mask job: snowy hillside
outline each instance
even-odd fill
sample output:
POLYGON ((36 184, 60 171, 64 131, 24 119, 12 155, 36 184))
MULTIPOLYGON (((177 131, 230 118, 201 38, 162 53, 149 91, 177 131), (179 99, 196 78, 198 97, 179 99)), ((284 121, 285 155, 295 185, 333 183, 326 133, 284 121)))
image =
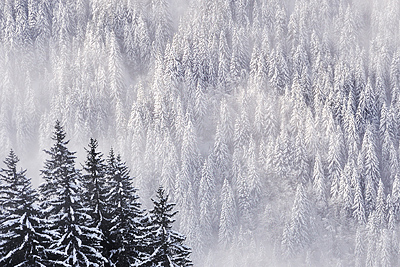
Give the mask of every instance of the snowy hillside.
POLYGON ((4 160, 13 148, 40 194, 48 194, 40 182, 51 183, 53 174, 44 172, 49 155, 43 152, 54 145, 54 127, 58 119, 73 152, 77 150, 76 169, 83 169, 87 155, 86 149, 91 137, 97 139, 101 151, 107 156, 111 147, 130 170, 132 194, 150 211, 153 207, 157 190, 161 184, 179 212, 172 227, 186 236, 185 244, 193 250, 190 256, 194 266, 398 266, 400 262, 400 167, 399 163, 400 113, 400 2, 395 0, 108 0, 0 0, 0 158, 4 160))

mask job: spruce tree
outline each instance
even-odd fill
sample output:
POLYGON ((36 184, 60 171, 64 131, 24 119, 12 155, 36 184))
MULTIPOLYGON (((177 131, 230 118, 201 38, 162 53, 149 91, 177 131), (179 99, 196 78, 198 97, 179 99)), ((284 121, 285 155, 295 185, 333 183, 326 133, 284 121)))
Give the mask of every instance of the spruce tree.
POLYGON ((232 187, 227 179, 225 179, 223 185, 221 193, 221 208, 219 224, 218 241, 221 248, 226 249, 230 246, 234 236, 236 221, 237 223, 236 216, 237 212, 235 199, 234 198, 232 187))
POLYGON ((136 190, 132 184, 132 178, 130 177, 128 168, 119 155, 116 157, 112 149, 107 159, 106 175, 107 181, 107 191, 106 195, 107 211, 105 226, 109 231, 104 235, 107 242, 106 250, 108 253, 107 257, 111 266, 119 266, 124 267, 139 264, 146 256, 142 238, 141 237, 145 235, 144 230, 144 226, 146 222, 146 218, 139 202, 136 190))
POLYGON ((105 186, 106 182, 105 177, 105 165, 102 153, 97 151, 98 144, 97 140, 91 138, 89 145, 88 144, 89 149, 85 149, 87 153, 87 158, 83 167, 85 173, 82 180, 84 193, 83 194, 83 201, 87 206, 89 215, 91 216, 94 222, 94 225, 99 226, 102 220, 105 208, 105 186))
POLYGON ((207 251, 212 243, 214 230, 213 227, 215 224, 216 218, 216 210, 215 187, 215 178, 213 168, 213 164, 212 160, 213 158, 210 154, 205 161, 202 169, 202 173, 199 190, 199 210, 200 208, 199 217, 200 229, 203 233, 201 238, 202 244, 204 251, 207 251))
POLYGON ((366 266, 362 264, 365 258, 365 234, 363 230, 364 229, 362 225, 358 224, 355 236, 355 248, 354 252, 355 256, 355 267, 357 267, 366 266))
POLYGON ((313 180, 314 198, 315 198, 318 209, 324 212, 327 206, 327 184, 326 179, 323 168, 320 153, 319 155, 318 151, 315 157, 315 160, 313 172, 313 180))
POLYGON ((98 145, 97 140, 91 138, 87 149, 85 148, 87 154, 87 158, 83 167, 85 173, 82 177, 82 201, 87 211, 87 213, 91 218, 90 226, 96 228, 101 234, 101 250, 104 257, 109 253, 104 249, 107 248, 108 240, 103 233, 108 232, 107 225, 105 218, 107 215, 106 192, 106 165, 101 152, 97 151, 98 145))
POLYGON ((361 182, 358 177, 357 170, 353 170, 353 176, 352 178, 355 189, 354 187, 353 211, 353 216, 360 225, 366 224, 367 218, 364 196, 362 190, 361 182))
POLYGON ((380 178, 379 163, 379 159, 376 150, 376 142, 374 132, 374 128, 372 124, 367 124, 366 129, 361 149, 362 157, 363 155, 364 160, 362 168, 365 188, 365 192, 364 193, 365 197, 366 213, 368 217, 371 214, 375 207, 377 194, 378 185, 380 178))
POLYGON ((160 187, 157 192, 157 199, 152 199, 154 206, 150 213, 150 226, 149 224, 150 233, 147 239, 147 246, 151 253, 144 265, 154 267, 158 266, 167 267, 174 267, 178 266, 183 267, 188 266, 192 266, 192 263, 189 257, 191 249, 183 244, 186 238, 181 234, 172 230, 172 225, 175 221, 173 218, 179 211, 173 211, 175 204, 169 202, 169 196, 165 194, 164 188, 160 187))
POLYGON ((48 240, 48 236, 41 233, 42 227, 42 221, 39 217, 39 211, 37 205, 38 195, 31 185, 31 180, 26 177, 26 170, 17 171, 17 163, 20 161, 12 149, 4 162, 7 167, 0 170, 0 193, 1 213, 0 236, 0 266, 6 266, 37 267, 44 266, 43 257, 44 248, 43 245, 44 241, 48 240))
POLYGON ((44 169, 40 171, 45 182, 39 188, 41 195, 41 207, 44 217, 49 223, 48 227, 53 239, 52 242, 47 244, 46 248, 48 264, 58 266, 102 266, 104 260, 99 252, 100 238, 100 233, 98 229, 90 226, 91 219, 90 215, 86 213, 82 203, 80 191, 80 173, 75 167, 75 153, 70 151, 67 147, 69 141, 65 140, 66 134, 59 121, 57 120, 52 138, 55 143, 50 150, 44 150, 51 157, 45 161, 44 169))
POLYGON ((292 210, 291 218, 290 222, 286 227, 284 236, 287 240, 281 244, 285 245, 284 250, 289 255, 295 255, 305 249, 310 245, 312 237, 312 228, 310 207, 310 203, 306 192, 304 187, 302 183, 299 183, 297 187, 294 203, 292 210))

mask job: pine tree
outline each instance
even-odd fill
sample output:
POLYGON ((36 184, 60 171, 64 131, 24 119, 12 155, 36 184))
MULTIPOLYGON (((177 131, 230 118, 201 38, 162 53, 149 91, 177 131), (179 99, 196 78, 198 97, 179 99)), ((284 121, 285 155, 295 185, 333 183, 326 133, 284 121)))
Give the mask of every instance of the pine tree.
POLYGON ((363 263, 365 257, 364 253, 365 245, 364 235, 363 226, 358 224, 355 239, 355 267, 359 267, 364 266, 363 263))
POLYGON ((308 161, 307 154, 304 142, 304 132, 301 130, 299 130, 296 136, 295 140, 295 144, 294 159, 293 157, 294 163, 295 172, 296 178, 295 176, 294 185, 298 181, 304 184, 307 184, 310 178, 309 171, 309 166, 308 161))
POLYGON ((345 111, 343 117, 343 121, 344 131, 349 149, 348 150, 348 157, 354 159, 356 158, 356 153, 358 152, 358 148, 360 143, 359 133, 357 132, 357 128, 355 118, 355 110, 356 100, 354 94, 350 90, 349 97, 345 111))
POLYGON ((153 10, 153 18, 152 18, 155 23, 154 28, 155 26, 155 43, 153 48, 155 53, 159 53, 163 51, 167 43, 170 39, 172 35, 172 21, 169 9, 169 5, 170 1, 166 0, 151 0, 151 6, 153 10))
POLYGON ((132 179, 129 175, 129 171, 127 166, 121 159, 119 155, 116 157, 112 149, 107 159, 106 174, 107 185, 105 198, 107 205, 107 212, 105 226, 107 233, 105 233, 106 244, 105 251, 108 253, 107 258, 110 262, 110 266, 128 266, 140 263, 147 255, 140 237, 145 235, 145 230, 144 226, 146 222, 146 218, 139 202, 136 190, 132 185, 132 179))
POLYGON ((272 87, 277 93, 282 94, 284 93, 285 86, 289 83, 290 76, 287 59, 282 46, 279 43, 273 52, 272 51, 271 66, 269 72, 270 82, 272 86, 272 87))
POLYGON ((219 90, 223 93, 230 93, 231 90, 228 88, 230 83, 229 68, 229 66, 231 55, 228 45, 227 41, 226 34, 223 30, 220 34, 219 45, 219 52, 218 59, 219 57, 218 74, 218 82, 219 90))
POLYGON ((378 254, 380 242, 379 241, 379 233, 380 229, 377 223, 376 213, 377 212, 373 211, 368 218, 367 229, 367 239, 368 237, 366 256, 366 266, 374 266, 375 261, 379 261, 379 256, 378 254))
POLYGON ((303 185, 302 183, 299 183, 297 189, 290 222, 290 227, 288 230, 288 238, 290 238, 293 245, 293 252, 289 254, 295 254, 301 251, 309 246, 311 242, 311 233, 310 208, 310 204, 303 185))
POLYGON ((290 169, 292 166, 292 160, 293 158, 290 152, 291 152, 291 148, 290 137, 286 128, 285 126, 281 131, 280 134, 277 139, 275 147, 274 156, 275 156, 274 163, 274 168, 277 175, 282 178, 287 180, 288 176, 289 177, 288 173, 290 169))
POLYGON ((222 189, 221 196, 221 200, 222 204, 219 225, 218 242, 222 248, 227 248, 230 246, 233 239, 236 221, 236 205, 231 186, 228 180, 225 178, 222 189))
POLYGON ((83 201, 88 209, 88 213, 92 218, 96 227, 100 227, 105 213, 105 205, 106 207, 105 198, 105 188, 106 184, 105 175, 105 165, 102 153, 97 151, 98 144, 97 140, 91 138, 87 149, 85 148, 87 154, 87 158, 83 167, 86 174, 84 174, 82 179, 83 183, 83 201))
POLYGON ((228 105, 225 98, 221 102, 220 113, 220 117, 217 126, 213 150, 213 159, 214 173, 216 182, 216 186, 221 187, 224 179, 228 177, 230 172, 231 160, 230 145, 232 142, 233 134, 232 119, 229 112, 228 105))
POLYGON ((198 189, 200 178, 201 166, 200 155, 199 150, 197 144, 197 137, 194 126, 188 115, 187 124, 184 133, 183 140, 181 148, 181 169, 177 179, 177 183, 176 188, 177 188, 176 199, 178 201, 178 205, 182 206, 183 203, 188 190, 189 184, 191 184, 196 195, 198 189))
MULTIPOLYGON (((186 236, 187 244, 191 247, 194 256, 200 255, 202 250, 199 235, 200 231, 199 226, 199 208, 193 187, 191 183, 189 182, 188 188, 183 200, 180 206, 181 210, 180 211, 180 216, 179 231, 186 236)), ((197 257, 192 260, 196 261, 197 257)))
POLYGON ((107 223, 104 219, 107 214, 106 189, 107 185, 105 177, 106 171, 106 167, 102 153, 97 151, 98 145, 97 140, 91 138, 87 149, 85 148, 87 154, 87 158, 83 167, 85 173, 82 178, 82 201, 86 209, 87 213, 91 218, 90 226, 97 228, 101 233, 101 248, 104 258, 108 253, 106 249, 108 245, 108 241, 104 234, 104 233, 108 233, 107 223))
POLYGON ((200 202, 199 200, 200 212, 200 229, 203 233, 202 237, 202 246, 206 251, 212 243, 213 239, 213 230, 215 224, 216 210, 215 189, 215 184, 213 167, 213 163, 211 155, 205 160, 203 165, 202 172, 201 180, 200 181, 199 194, 200 202))
POLYGON ((317 151, 317 155, 315 157, 314 169, 313 174, 313 185, 315 196, 315 198, 317 202, 318 207, 323 211, 326 209, 327 205, 327 184, 322 164, 320 155, 317 151))
POLYGON ((329 140, 328 169, 328 175, 330 179, 331 183, 331 199, 333 203, 337 204, 339 201, 339 193, 340 179, 340 175, 342 171, 343 155, 343 141, 341 132, 340 127, 336 127, 336 133, 331 135, 329 140))
POLYGON ((395 176, 395 178, 392 187, 391 202, 393 205, 393 219, 397 222, 399 221, 400 217, 400 175, 397 173, 395 176))
POLYGON ((355 187, 354 197, 353 208, 353 216, 358 222, 361 225, 366 223, 366 216, 365 203, 364 196, 362 190, 361 182, 358 177, 357 170, 353 170, 353 175, 352 177, 353 183, 355 187))
POLYGON ((150 212, 150 222, 149 226, 150 232, 146 241, 146 245, 150 252, 148 258, 144 261, 143 266, 155 267, 158 266, 170 267, 181 266, 183 267, 188 266, 193 266, 189 257, 191 252, 190 248, 184 245, 185 237, 179 233, 172 230, 172 224, 176 221, 172 218, 177 214, 177 211, 173 211, 175 204, 169 203, 167 194, 166 196, 164 190, 161 186, 157 192, 157 199, 152 199, 154 207, 150 212))
POLYGON ((381 245, 380 257, 381 259, 381 266, 384 267, 388 267, 393 266, 392 261, 392 248, 390 230, 386 229, 382 229, 381 234, 381 241, 380 239, 381 245))
POLYGON ((6 166, 6 169, 1 169, 0 174, 1 217, 0 226, 0 265, 4 266, 39 267, 45 266, 44 257, 44 243, 49 240, 49 236, 43 233, 42 221, 40 218, 40 213, 37 206, 38 195, 31 185, 31 180, 26 177, 26 170, 17 171, 17 164, 19 160, 12 149, 4 162, 6 166))
POLYGON ((364 90, 361 93, 359 103, 357 110, 356 118, 359 131, 363 134, 365 129, 366 128, 364 128, 367 123, 372 124, 376 127, 378 123, 377 120, 377 115, 378 113, 376 103, 376 98, 375 93, 372 87, 370 79, 368 79, 368 81, 366 85, 364 90))
POLYGON ((350 216, 353 206, 353 194, 351 186, 351 178, 353 171, 356 167, 352 163, 352 161, 346 164, 341 174, 340 179, 339 193, 341 210, 341 214, 343 218, 351 217, 350 216))
POLYGON ((378 158, 376 150, 376 143, 374 133, 374 129, 372 124, 368 124, 366 129, 361 151, 364 161, 363 170, 362 174, 365 180, 365 197, 366 211, 367 217, 375 207, 376 201, 377 192, 378 184, 380 179, 379 164, 378 158))
MULTIPOLYGON (((126 94, 125 90, 126 90, 123 77, 123 70, 122 57, 116 35, 114 32, 110 32, 107 37, 108 44, 109 48, 108 63, 108 72, 109 77, 108 77, 110 92, 110 96, 114 105, 116 120, 118 120, 118 116, 122 114, 118 114, 118 106, 122 99, 125 99, 126 94)), ((122 135, 119 128, 117 133, 122 135)), ((121 127, 117 122, 117 127, 121 127)))
POLYGON ((256 210, 258 210, 259 205, 261 201, 262 195, 262 184, 261 179, 259 173, 259 168, 256 153, 256 144, 253 138, 250 141, 249 147, 247 153, 248 162, 247 163, 247 172, 251 202, 252 214, 256 210))
MULTIPOLYGON (((163 186, 169 196, 174 197, 176 181, 177 173, 179 172, 178 157, 176 147, 172 140, 171 134, 167 131, 164 135, 164 139, 162 143, 163 145, 163 161, 160 178, 160 182, 163 186)), ((140 166, 137 167, 140 168, 140 166)))
POLYGON ((380 228, 385 228, 387 225, 387 214, 388 216, 387 210, 387 206, 384 185, 381 179, 379 182, 377 197, 375 210, 376 212, 376 217, 377 223, 380 228))
POLYGON ((94 227, 90 227, 91 217, 86 213, 82 203, 79 180, 80 178, 80 173, 75 167, 75 153, 70 151, 67 147, 69 141, 65 140, 66 134, 59 121, 57 120, 52 138, 55 143, 50 150, 44 150, 51 158, 46 160, 44 168, 41 172, 44 182, 39 188, 41 195, 41 202, 44 218, 52 223, 48 226, 53 238, 52 242, 46 247, 48 255, 47 261, 51 264, 72 266, 76 267, 81 266, 101 266, 105 260, 100 253, 100 231, 94 227))

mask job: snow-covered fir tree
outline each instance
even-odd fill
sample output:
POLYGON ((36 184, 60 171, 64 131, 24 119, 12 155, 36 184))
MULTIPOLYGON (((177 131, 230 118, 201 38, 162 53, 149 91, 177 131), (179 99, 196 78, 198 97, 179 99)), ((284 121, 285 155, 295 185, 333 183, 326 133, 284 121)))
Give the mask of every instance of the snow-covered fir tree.
POLYGON ((102 153, 98 151, 98 144, 97 140, 91 138, 87 150, 86 147, 87 157, 83 168, 84 172, 82 176, 82 186, 81 193, 82 195, 81 200, 85 209, 87 214, 91 217, 91 221, 87 221, 87 225, 96 228, 100 233, 101 242, 100 243, 101 249, 100 247, 101 252, 104 257, 108 254, 107 250, 108 246, 108 235, 104 234, 108 232, 107 223, 106 219, 108 214, 106 196, 107 192, 106 191, 107 187, 106 174, 106 165, 102 153))
POLYGON ((44 150, 49 157, 45 162, 44 167, 41 172, 44 183, 39 186, 41 197, 41 206, 43 219, 47 221, 46 230, 51 234, 52 240, 46 246, 46 256, 45 260, 50 264, 56 265, 77 266, 102 266, 106 260, 101 254, 100 245, 101 237, 101 233, 97 227, 91 225, 92 218, 86 213, 86 209, 83 205, 80 183, 80 173, 75 167, 75 153, 70 151, 67 146, 69 142, 66 138, 66 134, 60 122, 57 120, 52 137, 54 143, 50 150, 44 150))
POLYGON ((145 226, 147 218, 144 213, 138 200, 137 190, 132 186, 132 178, 129 174, 128 168, 119 155, 115 155, 112 148, 106 161, 106 176, 107 184, 105 197, 107 213, 104 217, 105 222, 104 231, 105 242, 103 242, 107 253, 106 257, 109 261, 110 266, 123 266, 138 265, 142 260, 146 258, 147 252, 143 238, 146 234, 146 230, 145 226))
POLYGON ((175 204, 170 202, 169 201, 169 196, 165 194, 165 191, 161 186, 157 191, 156 199, 152 199, 154 204, 153 208, 150 212, 149 235, 146 239, 146 246, 149 251, 148 259, 144 262, 144 266, 154 267, 159 266, 171 267, 178 266, 191 266, 193 265, 189 257, 191 249, 184 244, 185 240, 185 236, 173 230, 173 224, 175 220, 173 218, 179 211, 173 211, 175 204))
POLYGON ((44 255, 45 257, 44 244, 50 241, 50 236, 44 233, 44 229, 43 221, 40 217, 40 212, 37 205, 38 195, 36 191, 31 184, 31 179, 26 177, 26 170, 18 170, 17 163, 20 161, 12 149, 4 162, 5 168, 1 168, 0 177, 1 213, 0 236, 0 254, 1 252, 0 264, 4 266, 30 266, 34 267, 45 266, 44 255))

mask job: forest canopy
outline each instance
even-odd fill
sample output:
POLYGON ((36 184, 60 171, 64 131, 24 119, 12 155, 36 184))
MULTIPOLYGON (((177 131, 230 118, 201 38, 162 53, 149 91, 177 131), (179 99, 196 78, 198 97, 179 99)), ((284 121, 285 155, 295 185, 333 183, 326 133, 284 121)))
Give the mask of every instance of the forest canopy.
POLYGON ((40 189, 49 175, 38 171, 49 155, 41 150, 49 147, 55 120, 59 120, 71 138, 71 148, 81 158, 89 138, 95 138, 105 148, 115 147, 131 171, 132 184, 145 207, 151 209, 159 184, 179 211, 174 227, 187 237, 185 242, 192 248, 191 258, 196 266, 278 266, 286 264, 316 266, 397 266, 399 262, 400 179, 399 171, 400 109, 400 2, 396 0, 203 0, 199 1, 157 0, 54 0, 0 0, 0 156, 5 159, 12 147, 40 189))

